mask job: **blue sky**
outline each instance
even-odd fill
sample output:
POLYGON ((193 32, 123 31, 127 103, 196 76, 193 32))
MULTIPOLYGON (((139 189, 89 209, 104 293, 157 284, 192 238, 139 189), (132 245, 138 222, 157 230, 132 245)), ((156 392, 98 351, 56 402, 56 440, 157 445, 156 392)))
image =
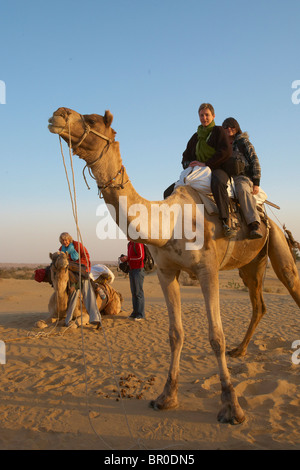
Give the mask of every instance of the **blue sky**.
MULTIPOLYGON (((267 212, 274 220, 286 225, 300 239, 299 209, 300 191, 300 142, 299 138, 300 104, 292 103, 292 82, 299 80, 300 4, 298 0, 252 0, 205 1, 199 0, 150 0, 99 0, 9 1, 3 0, 0 9, 0 86, 0 102, 5 90, 5 103, 0 103, 1 140, 0 204, 1 216, 0 245, 0 262, 43 263, 48 261, 48 253, 59 248, 58 236, 63 230, 75 235, 76 231, 57 135, 49 134, 47 120, 58 107, 65 106, 84 114, 97 113, 102 115, 107 108, 114 114, 113 128, 117 131, 123 161, 132 182, 139 193, 149 199, 161 199, 165 188, 178 179, 181 169, 181 156, 188 140, 198 127, 197 110, 201 102, 211 102, 215 108, 217 125, 229 116, 236 117, 243 130, 247 131, 260 159, 262 170, 261 184, 269 199, 281 207, 267 212)), ((82 177, 83 162, 75 158, 74 162, 79 220, 83 240, 94 261, 116 260, 125 247, 126 241, 101 241, 96 237, 97 207, 101 204, 94 181, 89 179, 90 191, 86 186, 82 177)))

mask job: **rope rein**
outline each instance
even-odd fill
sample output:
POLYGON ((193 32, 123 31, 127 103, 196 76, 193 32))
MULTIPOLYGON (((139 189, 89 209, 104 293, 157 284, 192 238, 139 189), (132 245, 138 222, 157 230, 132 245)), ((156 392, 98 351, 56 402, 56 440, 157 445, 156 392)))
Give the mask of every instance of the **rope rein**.
MULTIPOLYGON (((61 137, 59 136, 60 145, 63 162, 67 179, 72 208, 77 231, 77 235, 80 239, 83 245, 83 242, 79 227, 77 209, 76 196, 75 181, 71 150, 72 146, 71 140, 70 123, 69 124, 69 151, 73 181, 74 197, 72 194, 63 152, 61 141, 61 137)), ((96 431, 91 420, 89 407, 88 394, 88 388, 87 369, 85 347, 83 329, 83 323, 81 320, 81 329, 82 349, 84 365, 85 383, 86 408, 89 421, 91 427, 96 436, 110 449, 114 450, 96 431)), ((117 378, 115 372, 109 347, 105 331, 105 329, 100 321, 104 338, 115 383, 118 390, 123 411, 126 423, 131 439, 137 443, 140 448, 139 442, 134 439, 128 420, 117 378)), ((79 286, 81 286, 81 271, 80 252, 79 255, 79 286)), ((103 155, 103 150, 100 156, 91 165, 95 164, 103 155)), ((80 294, 81 315, 82 317, 82 297, 80 294)))
MULTIPOLYGON (((73 216, 75 221, 78 239, 80 239, 84 248, 83 240, 80 232, 78 220, 76 194, 74 171, 73 166, 71 150, 72 147, 70 127, 70 121, 69 123, 69 148, 71 168, 72 170, 74 197, 72 194, 71 188, 62 147, 61 137, 59 136, 60 148, 71 201, 73 216)), ((102 326, 102 330, 115 383, 119 393, 120 401, 123 410, 126 423, 131 438, 140 449, 147 449, 147 447, 142 443, 140 438, 134 439, 129 423, 118 381, 116 376, 108 343, 103 325, 102 326)), ((84 365, 85 385, 86 407, 88 419, 91 427, 97 438, 103 442, 109 449, 114 450, 97 432, 93 425, 90 415, 88 395, 88 387, 87 368, 83 329, 83 322, 81 322, 81 327, 82 349, 84 365)), ((122 165, 116 176, 102 186, 98 186, 101 199, 102 190, 112 187, 118 189, 123 188, 125 184, 129 182, 129 179, 124 183, 124 166, 122 165), (114 183, 117 177, 122 174, 122 182, 118 184, 114 183)), ((104 148, 100 155, 95 161, 88 165, 86 165, 84 169, 88 166, 89 173, 90 171, 90 166, 94 165, 103 155, 105 149, 108 150, 109 146, 112 141, 105 136, 91 129, 85 122, 83 116, 82 117, 85 127, 85 131, 81 139, 73 149, 77 149, 89 133, 90 131, 109 142, 104 148)), ((28 333, 27 337, 32 338, 49 337, 51 333, 55 330, 59 320, 58 318, 55 325, 48 333, 44 332, 34 333, 28 333)), ((81 287, 81 255, 79 251, 79 284, 81 287)), ((71 326, 69 326, 64 329, 63 333, 57 333, 51 336, 63 336, 71 326)), ((153 450, 159 450, 177 447, 177 445, 176 444, 153 450)), ((10 340, 6 340, 6 342, 11 342, 20 340, 24 338, 14 338, 10 340)), ((80 294, 81 315, 82 317, 82 297, 80 294)), ((84 174, 84 178, 88 188, 90 189, 88 185, 84 174)), ((86 253, 84 249, 85 256, 87 261, 86 253)))

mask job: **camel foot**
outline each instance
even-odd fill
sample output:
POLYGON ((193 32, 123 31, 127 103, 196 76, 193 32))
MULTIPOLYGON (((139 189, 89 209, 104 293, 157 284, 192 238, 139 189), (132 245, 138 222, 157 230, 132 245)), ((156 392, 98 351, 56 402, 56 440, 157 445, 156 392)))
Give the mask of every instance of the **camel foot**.
POLYGON ((89 323, 89 316, 87 315, 83 315, 82 317, 80 316, 76 317, 75 320, 77 325, 79 326, 84 325, 88 325, 89 323))
POLYGON ((70 329, 76 329, 81 325, 77 325, 75 321, 72 321, 67 324, 69 325, 63 325, 69 328, 70 329))
POLYGON ((229 404, 226 404, 220 411, 218 414, 217 418, 219 422, 224 423, 228 423, 232 425, 240 424, 244 422, 245 420, 245 416, 243 410, 239 407, 233 407, 229 404))
POLYGON ((100 321, 94 321, 90 322, 90 323, 94 328, 95 329, 97 330, 101 328, 99 327, 103 327, 102 326, 100 321))
POLYGON ((48 325, 44 320, 40 320, 36 322, 35 327, 37 328, 44 329, 42 328, 47 328, 48 326, 48 325))
POLYGON ((238 347, 236 348, 235 348, 229 351, 228 352, 227 354, 232 357, 242 357, 246 355, 246 351, 245 349, 241 349, 238 347))
POLYGON ((151 401, 149 404, 150 407, 156 410, 162 410, 173 409, 178 407, 178 400, 174 398, 172 400, 171 398, 163 399, 159 397, 155 400, 151 400, 151 401))

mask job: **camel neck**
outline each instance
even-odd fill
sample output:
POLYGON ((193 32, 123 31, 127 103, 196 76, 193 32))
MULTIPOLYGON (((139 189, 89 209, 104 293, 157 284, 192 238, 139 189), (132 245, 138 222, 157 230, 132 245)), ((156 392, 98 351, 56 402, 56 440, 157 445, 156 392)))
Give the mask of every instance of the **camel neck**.
MULTIPOLYGON (((138 194, 134 188, 130 180, 125 167, 123 165, 119 150, 118 142, 114 142, 110 147, 105 155, 96 163, 91 166, 91 170, 96 180, 98 186, 100 198, 104 199, 107 206, 112 217, 120 228, 122 232, 128 234, 133 226, 138 225, 135 221, 139 220, 142 227, 139 238, 145 243, 150 242, 148 233, 148 229, 150 222, 149 216, 151 215, 151 202, 138 194)), ((155 244, 160 243, 156 239, 155 244)))

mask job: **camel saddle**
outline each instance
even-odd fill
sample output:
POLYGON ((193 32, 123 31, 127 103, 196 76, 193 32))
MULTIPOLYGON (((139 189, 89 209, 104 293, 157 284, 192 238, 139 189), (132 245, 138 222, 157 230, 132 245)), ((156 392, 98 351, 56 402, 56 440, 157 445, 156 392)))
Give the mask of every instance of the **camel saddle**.
POLYGON ((79 277, 79 273, 81 270, 81 278, 84 279, 88 279, 89 277, 89 273, 87 270, 86 266, 82 264, 80 265, 77 263, 71 260, 69 262, 69 270, 71 273, 78 274, 78 279, 79 277))

